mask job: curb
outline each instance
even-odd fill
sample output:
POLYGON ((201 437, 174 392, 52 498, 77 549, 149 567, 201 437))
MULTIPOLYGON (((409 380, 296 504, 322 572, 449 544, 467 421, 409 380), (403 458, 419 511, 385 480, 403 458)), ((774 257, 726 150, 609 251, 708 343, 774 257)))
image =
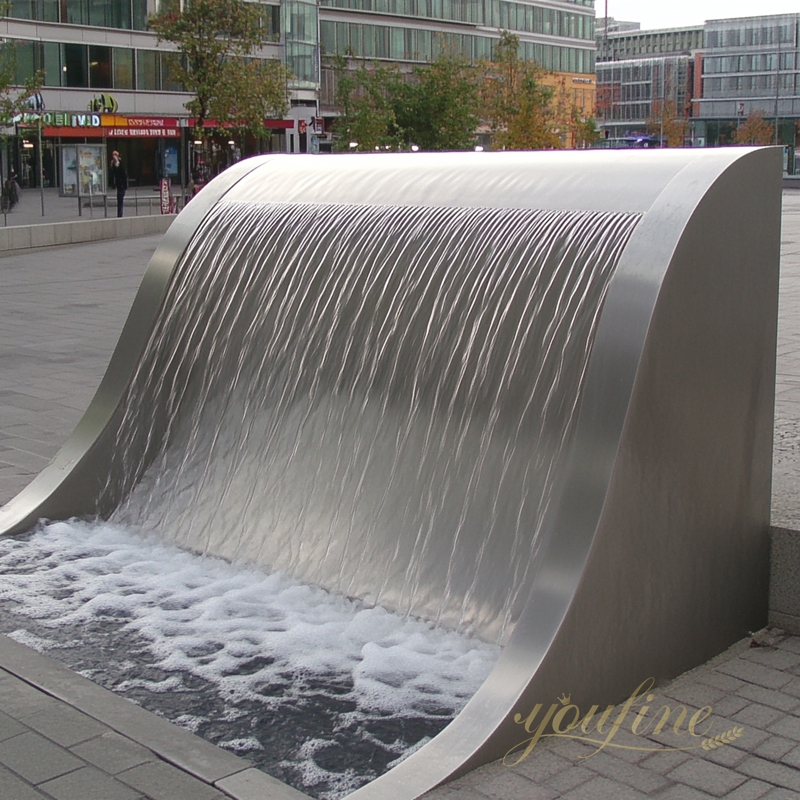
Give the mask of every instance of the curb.
POLYGON ((0 228, 0 253, 25 251, 38 248, 122 238, 132 238, 166 232, 177 215, 160 215, 155 215, 61 222, 0 228))

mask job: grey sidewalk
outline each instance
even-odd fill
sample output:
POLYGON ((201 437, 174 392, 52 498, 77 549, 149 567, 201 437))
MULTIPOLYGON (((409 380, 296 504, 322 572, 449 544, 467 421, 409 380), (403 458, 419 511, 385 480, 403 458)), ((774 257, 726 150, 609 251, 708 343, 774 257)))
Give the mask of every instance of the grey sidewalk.
MULTIPOLYGON (((116 216, 116 197, 113 193, 108 196, 107 205, 102 197, 95 198, 90 206, 85 198, 79 205, 78 199, 74 197, 60 197, 58 188, 44 188, 44 216, 42 212, 42 192, 37 188, 21 189, 19 203, 6 215, 0 214, 0 226, 16 226, 46 224, 57 222, 98 219, 116 216)), ((160 213, 160 195, 155 187, 134 187, 126 194, 124 216, 134 216, 160 213)), ((180 193, 180 187, 173 187, 173 194, 180 193)))
MULTIPOLYGON (((761 633, 757 648, 746 642, 656 692, 658 705, 713 706, 713 736, 742 728, 741 736, 707 751, 673 752, 609 749, 588 758, 587 745, 567 739, 545 739, 515 768, 493 763, 431 793, 431 797, 589 800, 641 798, 680 800, 720 797, 778 800, 800 797, 800 637, 761 633)), ((158 236, 0 257, 0 502, 7 500, 49 461, 76 423, 99 381, 158 236)), ((116 796, 178 800, 182 797, 223 797, 222 788, 232 796, 269 798, 274 787, 254 788, 248 781, 259 779, 239 758, 236 763, 243 788, 234 788, 219 773, 199 775, 169 745, 138 734, 131 720, 146 718, 173 731, 176 743, 192 736, 106 692, 44 657, 7 640, 0 643, 0 798, 52 797, 61 800, 113 800, 116 796), (52 764, 60 763, 58 775, 34 770, 52 764), (100 773, 92 755, 103 751, 100 773), (120 748, 127 754, 120 762, 114 761, 120 748)), ((779 337, 773 523, 800 528, 800 320, 800 193, 785 193, 779 337)), ((616 741, 642 747, 642 740, 629 734, 616 741)))

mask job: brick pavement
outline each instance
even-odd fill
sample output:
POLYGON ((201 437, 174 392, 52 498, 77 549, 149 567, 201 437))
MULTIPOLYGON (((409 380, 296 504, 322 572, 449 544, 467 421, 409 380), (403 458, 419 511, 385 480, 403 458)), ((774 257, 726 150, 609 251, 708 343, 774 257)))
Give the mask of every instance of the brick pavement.
MULTIPOLYGON (((658 689, 655 703, 684 704, 690 712, 703 705, 713 706, 713 733, 742 729, 741 736, 708 751, 655 751, 609 748, 587 758, 592 749, 583 742, 554 738, 541 741, 525 760, 513 767, 491 764, 429 794, 430 798, 529 800, 559 798, 578 800, 648 798, 683 800, 720 797, 773 800, 800 798, 800 638, 762 631, 754 648, 747 640, 703 666, 658 689)), ((6 500, 50 459, 87 405, 107 361, 157 237, 74 247, 32 254, 0 257, 0 342, 0 502, 6 500)), ((180 752, 188 734, 106 692, 45 657, 0 636, 0 797, 84 800, 125 797, 179 800, 183 797, 279 798, 284 791, 241 763, 198 774, 198 766, 180 752)), ((800 193, 785 192, 779 337, 773 522, 789 527, 800 528, 800 500, 796 491, 800 460, 800 193)), ((643 741, 629 733, 615 741, 639 747, 643 741)), ((647 737, 646 747, 665 744, 662 735, 647 737)))

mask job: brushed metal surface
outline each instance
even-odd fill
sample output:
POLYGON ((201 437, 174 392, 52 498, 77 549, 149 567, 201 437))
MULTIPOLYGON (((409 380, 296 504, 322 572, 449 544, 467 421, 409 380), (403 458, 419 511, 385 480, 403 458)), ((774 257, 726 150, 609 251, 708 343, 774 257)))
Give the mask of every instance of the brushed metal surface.
POLYGON ((153 259, 103 383, 83 420, 52 465, 0 512, 0 533, 27 530, 39 518, 99 513, 100 488, 118 479, 106 474, 113 417, 159 308, 174 262, 209 208, 224 195, 238 201, 470 206, 630 211, 643 214, 611 281, 593 347, 565 479, 545 521, 543 549, 527 603, 494 671, 461 713, 440 735, 385 775, 354 793, 352 798, 415 798, 442 782, 501 756, 527 736, 513 718, 566 692, 579 705, 621 702, 647 677, 668 678, 702 662, 766 621, 769 511, 780 220, 781 153, 779 149, 726 148, 699 151, 271 157, 246 161, 207 187, 180 216, 153 259))

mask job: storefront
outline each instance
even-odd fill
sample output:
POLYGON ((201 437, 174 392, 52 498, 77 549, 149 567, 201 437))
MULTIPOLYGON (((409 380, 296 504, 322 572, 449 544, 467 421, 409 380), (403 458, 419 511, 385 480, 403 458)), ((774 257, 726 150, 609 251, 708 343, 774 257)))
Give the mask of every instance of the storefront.
POLYGON ((42 147, 42 177, 45 186, 58 186, 63 195, 105 192, 105 172, 111 152, 118 150, 127 170, 131 186, 156 186, 163 176, 181 185, 181 146, 188 121, 172 117, 163 117, 83 112, 55 112, 23 115, 18 124, 20 176, 25 186, 38 186, 37 172, 38 150, 42 147), (94 162, 96 166, 82 168, 80 164, 94 162), (100 181, 99 160, 104 162, 100 181))

